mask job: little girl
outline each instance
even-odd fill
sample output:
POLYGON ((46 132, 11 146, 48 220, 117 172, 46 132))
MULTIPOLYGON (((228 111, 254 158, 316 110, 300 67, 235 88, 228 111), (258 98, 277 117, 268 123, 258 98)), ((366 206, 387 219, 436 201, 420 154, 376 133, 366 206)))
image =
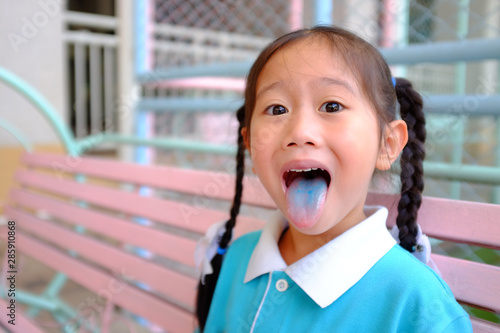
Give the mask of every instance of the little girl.
POLYGON ((472 332, 469 317, 456 301, 447 285, 434 271, 410 254, 423 251, 417 238, 421 233, 416 222, 423 186, 423 169, 425 126, 421 97, 406 79, 392 79, 388 66, 376 48, 355 35, 337 27, 316 27, 293 32, 279 38, 262 51, 249 72, 245 94, 245 105, 236 112, 240 125, 238 142, 236 195, 230 213, 230 218, 219 232, 217 255, 211 259, 213 273, 203 276, 199 288, 197 314, 201 332, 472 332), (264 229, 241 237, 229 245, 241 201, 245 147, 249 152, 255 172, 281 212, 283 217, 267 223, 264 229), (386 229, 387 208, 365 206, 370 180, 375 170, 388 170, 401 153, 401 199, 398 205, 397 240, 386 229), (396 99, 399 103, 401 119, 396 118, 396 99))

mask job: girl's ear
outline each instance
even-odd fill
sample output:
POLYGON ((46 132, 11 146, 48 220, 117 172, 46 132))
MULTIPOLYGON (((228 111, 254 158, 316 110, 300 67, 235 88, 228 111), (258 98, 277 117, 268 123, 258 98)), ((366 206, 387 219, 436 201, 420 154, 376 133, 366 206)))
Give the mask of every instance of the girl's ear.
MULTIPOLYGON (((246 148, 251 158, 251 151, 249 141, 247 135, 247 128, 245 127, 243 127, 240 134, 242 135, 244 142, 246 148)), ((255 175, 255 169, 256 168, 252 167, 252 171, 254 172, 255 175)))
POLYGON ((251 155, 251 152, 249 142, 247 135, 247 128, 245 127, 243 127, 240 134, 242 135, 245 145, 246 148, 250 155, 251 155))
POLYGON ((408 140, 408 135, 407 124, 402 120, 394 120, 387 125, 384 131, 376 164, 376 168, 380 170, 388 170, 399 155, 405 146, 408 140))

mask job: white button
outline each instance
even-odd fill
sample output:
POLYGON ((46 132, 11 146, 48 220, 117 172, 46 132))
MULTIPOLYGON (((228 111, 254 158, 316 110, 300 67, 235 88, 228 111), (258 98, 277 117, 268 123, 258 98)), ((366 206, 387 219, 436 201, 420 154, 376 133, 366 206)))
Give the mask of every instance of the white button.
POLYGON ((281 292, 283 292, 287 290, 288 288, 288 284, 287 280, 283 279, 279 279, 276 283, 276 289, 281 292))

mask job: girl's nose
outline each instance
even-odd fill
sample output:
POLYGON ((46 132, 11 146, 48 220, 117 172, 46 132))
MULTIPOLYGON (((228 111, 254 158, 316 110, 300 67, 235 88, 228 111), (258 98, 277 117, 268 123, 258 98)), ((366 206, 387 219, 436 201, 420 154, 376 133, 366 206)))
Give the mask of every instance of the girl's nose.
POLYGON ((318 146, 321 140, 321 136, 320 127, 317 121, 313 115, 305 115, 297 114, 291 117, 287 125, 287 129, 285 138, 284 143, 286 147, 291 147, 318 146))

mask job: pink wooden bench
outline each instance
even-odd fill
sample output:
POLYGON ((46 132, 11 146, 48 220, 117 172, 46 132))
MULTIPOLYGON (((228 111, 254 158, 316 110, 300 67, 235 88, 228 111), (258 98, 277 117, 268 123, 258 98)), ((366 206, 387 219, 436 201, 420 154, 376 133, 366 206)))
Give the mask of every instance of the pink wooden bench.
MULTIPOLYGON (((213 223, 226 219, 229 204, 233 191, 233 177, 227 174, 156 166, 145 166, 87 157, 73 158, 62 155, 38 154, 26 154, 21 157, 24 168, 17 171, 15 178, 20 185, 10 193, 5 212, 8 218, 17 221, 17 250, 64 274, 73 281, 107 300, 101 302, 102 332, 116 318, 130 312, 169 332, 191 332, 196 327, 193 312, 197 281, 194 268, 193 255, 197 238, 213 223), (131 246, 149 251, 146 257, 138 255, 131 246)), ((421 224, 425 233, 432 237, 496 249, 500 249, 500 206, 432 198, 426 198, 421 209, 421 224)), ((500 267, 437 255, 432 255, 443 276, 460 302, 500 314, 500 267)), ((275 207, 255 178, 247 178, 245 184, 244 201, 247 206, 244 210, 257 217, 240 217, 238 234, 262 228, 264 216, 275 207)), ((500 325, 473 318, 475 332, 500 332, 500 325)), ((383 204, 392 208, 395 198, 390 195, 370 195, 369 204, 383 204)), ((83 298, 74 311, 83 322, 88 314, 83 298)), ((36 325, 36 318, 26 321, 20 309, 17 314, 25 325, 36 325)), ((5 324, 5 317, 1 315, 3 325, 18 332, 29 332, 24 328, 5 324)), ((393 224, 394 216, 390 217, 389 225, 393 224)))

